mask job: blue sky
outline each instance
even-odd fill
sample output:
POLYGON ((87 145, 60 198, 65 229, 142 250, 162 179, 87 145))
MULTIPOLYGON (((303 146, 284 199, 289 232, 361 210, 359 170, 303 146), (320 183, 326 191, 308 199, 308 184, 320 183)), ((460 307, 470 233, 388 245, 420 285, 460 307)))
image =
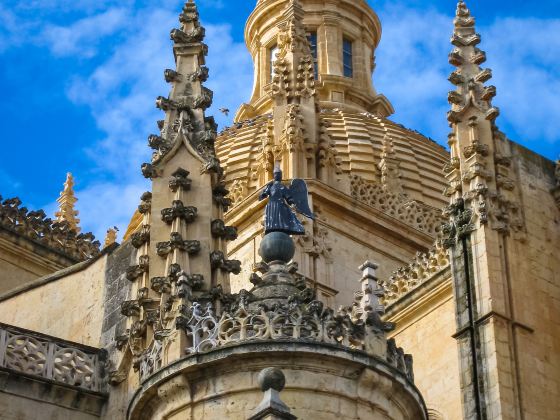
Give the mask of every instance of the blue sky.
MULTIPOLYGON (((176 25, 183 0, 3 0, 0 4, 0 89, 4 96, 0 106, 3 151, 0 163, 0 194, 4 197, 19 196, 30 209, 43 208, 52 214, 67 171, 74 172, 83 228, 103 237, 107 228, 116 225, 124 230, 141 194, 150 187, 140 174, 140 164, 149 159, 150 152, 146 144, 148 135, 157 131, 156 121, 162 116, 153 104, 156 96, 167 95, 169 89, 163 80, 163 69, 174 66, 168 32, 176 25)), ((552 159, 560 154, 560 14, 555 0, 530 2, 519 0, 469 0, 468 4, 478 21, 477 28, 483 38, 482 48, 488 53, 487 66, 493 69, 498 94, 494 102, 503 111, 497 124, 514 140, 552 159)), ((377 67, 374 77, 375 88, 390 99, 398 112, 391 118, 442 143, 449 132, 446 121, 449 65, 447 61, 455 0, 370 0, 383 24, 383 38, 377 52, 377 67)), ((210 50, 208 62, 211 71, 208 86, 215 91, 213 112, 222 127, 232 122, 215 110, 224 106, 233 110, 249 98, 252 83, 252 63, 243 41, 244 24, 256 0, 198 0, 210 50)))

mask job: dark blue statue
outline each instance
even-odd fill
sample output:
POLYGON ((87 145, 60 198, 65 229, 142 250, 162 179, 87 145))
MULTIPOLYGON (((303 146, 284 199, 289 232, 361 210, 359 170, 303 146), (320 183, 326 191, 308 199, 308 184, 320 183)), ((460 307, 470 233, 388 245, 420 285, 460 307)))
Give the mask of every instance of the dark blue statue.
POLYGON ((277 166, 274 171, 274 181, 268 183, 258 199, 262 200, 268 197, 269 201, 266 207, 264 224, 265 226, 265 234, 273 232, 282 232, 291 235, 304 235, 306 231, 290 206, 294 206, 296 211, 311 219, 315 218, 309 207, 307 186, 304 180, 300 179, 294 179, 289 188, 282 183, 282 171, 277 166))

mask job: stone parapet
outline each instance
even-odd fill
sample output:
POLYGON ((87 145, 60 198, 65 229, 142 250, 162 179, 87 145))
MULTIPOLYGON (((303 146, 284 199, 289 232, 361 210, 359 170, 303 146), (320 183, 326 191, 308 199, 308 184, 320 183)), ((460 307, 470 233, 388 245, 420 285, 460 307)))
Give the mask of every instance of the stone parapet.
POLYGON ((17 373, 36 378, 40 378, 56 384, 68 386, 89 392, 102 393, 106 391, 105 364, 106 354, 101 350, 66 341, 34 332, 0 323, 0 370, 17 373))
POLYGON ((19 198, 14 198, 3 200, 0 195, 0 227, 15 233, 49 249, 53 250, 71 259, 75 262, 83 261, 99 254, 100 250, 100 242, 95 240, 94 234, 90 233, 81 234, 74 230, 68 222, 58 222, 46 217, 45 212, 41 210, 37 211, 30 211, 24 207, 20 207, 22 203, 19 198))
POLYGON ((450 261, 447 250, 444 248, 442 243, 438 240, 430 251, 426 253, 420 253, 419 251, 411 263, 394 271, 389 279, 381 282, 386 294, 383 299, 383 303, 388 306, 398 302, 418 288, 428 282, 437 275, 450 267, 450 261))

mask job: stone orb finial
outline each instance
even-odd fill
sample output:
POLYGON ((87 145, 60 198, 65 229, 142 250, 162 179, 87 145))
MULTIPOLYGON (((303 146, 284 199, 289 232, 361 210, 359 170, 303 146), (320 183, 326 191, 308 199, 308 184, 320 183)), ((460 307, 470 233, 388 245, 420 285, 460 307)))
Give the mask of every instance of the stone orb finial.
POLYGON ((258 376, 258 382, 263 392, 273 389, 280 393, 284 389, 286 381, 285 377, 283 373, 279 368, 266 368, 261 371, 258 376))
POLYGON ((295 245, 292 239, 288 234, 281 232, 272 232, 265 235, 260 245, 259 254, 267 264, 274 261, 280 261, 287 264, 295 255, 295 245))

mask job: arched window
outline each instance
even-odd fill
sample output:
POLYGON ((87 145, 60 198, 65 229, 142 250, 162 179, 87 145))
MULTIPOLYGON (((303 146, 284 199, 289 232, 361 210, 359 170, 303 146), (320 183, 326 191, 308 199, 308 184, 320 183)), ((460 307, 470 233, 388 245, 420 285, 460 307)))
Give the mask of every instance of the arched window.
POLYGON ((315 79, 318 79, 318 43, 317 32, 313 31, 308 33, 307 37, 310 44, 312 56, 314 61, 314 73, 315 79))
POLYGON ((272 81, 274 73, 274 64, 277 59, 278 47, 279 46, 275 45, 269 49, 270 61, 270 81, 272 81))
POLYGON ((343 38, 343 74, 345 77, 352 78, 353 76, 353 45, 352 41, 347 38, 343 38))

